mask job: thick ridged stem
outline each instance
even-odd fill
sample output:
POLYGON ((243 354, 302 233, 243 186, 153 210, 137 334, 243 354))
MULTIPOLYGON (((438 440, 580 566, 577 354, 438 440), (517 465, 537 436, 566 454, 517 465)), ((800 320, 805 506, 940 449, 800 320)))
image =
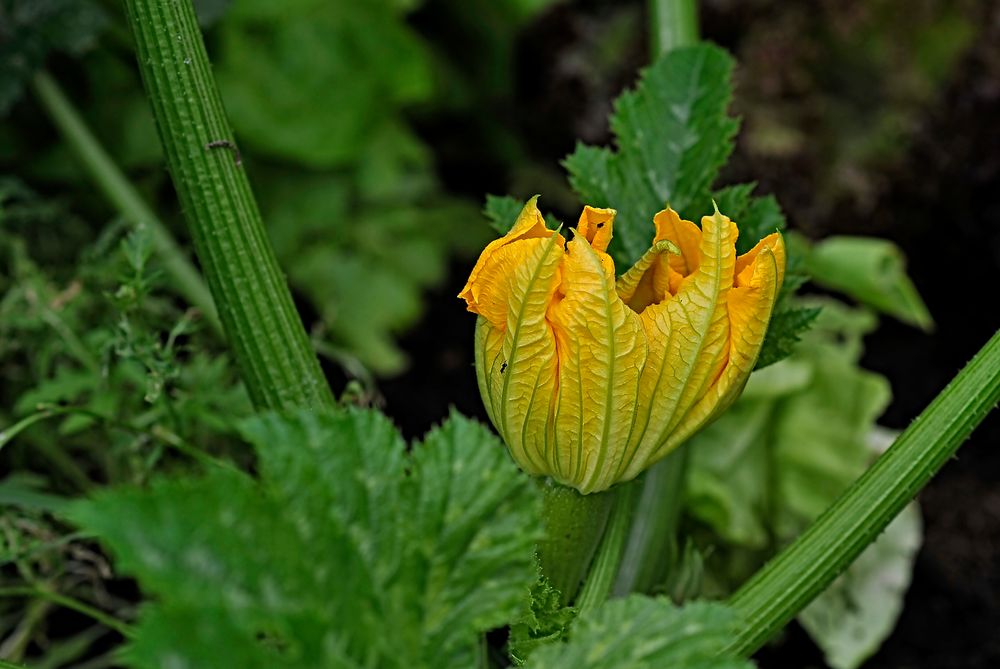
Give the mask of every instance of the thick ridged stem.
POLYGON ((125 0, 125 7, 135 43, 139 66, 163 143, 167 164, 194 242, 195 249, 216 304, 227 337, 252 400, 261 409, 332 406, 334 402, 267 237, 212 72, 191 0, 125 0))
POLYGON ((875 463, 823 514, 798 538, 730 597, 729 603, 745 621, 729 648, 729 652, 749 656, 772 637, 835 579, 875 539, 943 465, 1000 400, 1000 334, 999 330, 980 351, 875 463))

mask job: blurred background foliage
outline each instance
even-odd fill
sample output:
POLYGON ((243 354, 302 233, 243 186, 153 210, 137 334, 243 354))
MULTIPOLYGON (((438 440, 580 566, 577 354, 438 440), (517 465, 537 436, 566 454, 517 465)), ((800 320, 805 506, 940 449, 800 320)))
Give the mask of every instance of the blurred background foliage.
MULTIPOLYGON (((543 194, 545 207, 561 220, 575 220, 579 205, 560 164, 578 142, 608 145, 610 103, 648 61, 644 2, 546 0, 195 0, 216 74, 272 241, 336 390, 355 403, 384 402, 406 436, 420 435, 453 404, 466 414, 483 416, 471 366, 471 323, 454 296, 477 251, 493 234, 479 210, 484 193, 543 194)), ((32 78, 43 68, 56 78, 102 145, 183 245, 186 240, 118 1, 112 0, 0 0, 0 426, 0 588, 14 588, 0 599, 0 656, 39 667, 112 666, 119 633, 51 600, 53 592, 131 620, 138 597, 132 583, 114 578, 107 562, 61 520, 64 500, 108 483, 146 481, 155 470, 194 470, 199 460, 220 456, 253 466, 232 426, 251 409, 220 337, 177 294, 146 230, 107 203, 33 93, 32 78)), ((756 181, 758 194, 778 194, 812 281, 806 292, 836 291, 912 326, 948 333, 935 350, 943 361, 897 392, 888 422, 900 428, 968 356, 955 342, 981 343, 973 325, 955 326, 955 301, 939 280, 938 252, 959 258, 972 239, 987 250, 1000 240, 975 217, 976 198, 1000 173, 997 162, 979 161, 976 127, 998 98, 1000 15, 988 0, 865 0, 786 3, 769 0, 704 0, 702 14, 705 36, 731 50, 738 61, 733 109, 743 120, 735 154, 717 186, 756 181), (921 217, 923 206, 948 198, 950 238, 942 239, 935 216, 921 217), (879 233, 903 242, 918 272, 910 283, 898 246, 856 238, 879 233), (958 87, 962 104, 951 126, 941 116, 958 87), (808 241, 832 233, 843 236, 827 242, 808 241)), ((865 356, 861 339, 877 325, 871 312, 831 301, 827 294, 817 326, 791 358, 768 369, 733 410, 701 437, 687 492, 692 545, 675 548, 685 570, 666 588, 682 597, 690 586, 723 594, 798 532, 867 464, 890 393, 886 379, 859 366, 907 371, 928 340, 888 323, 892 336, 865 356)), ((879 592, 884 575, 866 566, 802 620, 833 666, 857 666, 890 630, 906 586, 879 592), (843 607, 869 636, 844 643, 843 607), (883 607, 853 607, 863 592, 883 607)), ((894 577, 908 580, 921 527, 911 518, 882 549, 894 577)), ((988 545, 969 563, 952 550, 953 564, 996 564, 988 545)), ((995 199, 983 202, 985 216, 1000 211, 995 199)))

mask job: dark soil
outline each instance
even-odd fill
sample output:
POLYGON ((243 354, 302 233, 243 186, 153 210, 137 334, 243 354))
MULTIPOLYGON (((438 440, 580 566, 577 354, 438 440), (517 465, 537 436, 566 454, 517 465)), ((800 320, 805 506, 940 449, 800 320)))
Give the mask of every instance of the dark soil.
MULTIPOLYGON (((892 239, 906 251, 911 273, 938 326, 930 335, 886 319, 868 341, 863 365, 890 378, 895 398, 881 422, 891 428, 904 429, 1000 326, 1000 300, 995 289, 1000 271, 1000 50, 1000 7, 985 2, 971 5, 982 30, 945 87, 922 113, 903 156, 867 176, 876 186, 865 201, 845 199, 824 210, 816 207, 811 195, 820 189, 821 157, 760 158, 741 140, 726 178, 759 181, 761 189, 779 197, 793 226, 812 234, 872 234, 892 239)), ((1000 414, 993 413, 921 495, 926 535, 903 613, 893 634, 867 666, 901 668, 1000 667, 1000 451, 1000 414)), ((556 8, 533 26, 520 47, 519 93, 522 112, 509 114, 513 132, 525 138, 532 159, 554 168, 579 136, 590 142, 607 142, 607 130, 593 119, 604 119, 611 98, 631 80, 645 56, 641 38, 596 77, 575 65, 591 48, 613 4, 590 2, 556 8)), ((388 411, 409 436, 419 436, 451 408, 485 419, 475 382, 472 357, 472 318, 455 297, 473 261, 455 262, 447 284, 427 299, 428 311, 421 324, 402 340, 414 363, 406 375, 381 384, 388 411)), ((703 14, 703 34, 741 56, 747 33, 760 23, 775 22, 793 10, 778 2, 717 2, 709 2, 703 14)), ((475 137, 463 137, 464 153, 444 128, 429 128, 425 134, 439 152, 440 171, 449 189, 479 200, 484 192, 501 192, 512 184, 495 182, 496 169, 469 170, 475 137)), ((823 666, 821 655, 799 628, 791 627, 781 644, 758 654, 761 667, 823 666)), ((641 20, 641 6, 630 4, 620 11, 631 12, 641 20)))

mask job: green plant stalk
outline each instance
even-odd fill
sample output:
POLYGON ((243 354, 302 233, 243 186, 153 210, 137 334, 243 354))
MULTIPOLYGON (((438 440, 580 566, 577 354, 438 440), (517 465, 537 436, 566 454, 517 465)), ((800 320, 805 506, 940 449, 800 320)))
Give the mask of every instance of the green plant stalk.
POLYGON ((681 446, 648 470, 637 483, 639 487, 631 526, 613 589, 614 596, 624 596, 633 592, 649 592, 656 586, 664 582, 677 556, 671 554, 671 549, 677 544, 676 539, 683 501, 684 483, 687 471, 687 449, 685 445, 681 446))
MULTIPOLYGON (((634 592, 646 592, 663 580, 671 566, 669 548, 675 541, 683 500, 683 488, 687 467, 686 446, 682 444, 679 448, 648 470, 640 481, 641 488, 624 554, 614 586, 614 593, 619 596, 634 592)), ((699 38, 697 0, 649 0, 651 50, 652 60, 673 49, 696 44, 699 38)))
POLYGON ((635 506, 639 485, 637 481, 629 481, 602 494, 605 496, 614 495, 614 501, 610 519, 600 546, 595 556, 586 580, 575 603, 575 607, 582 613, 593 609, 602 604, 611 593, 623 555, 635 506))
POLYGON ((1000 331, 996 332, 977 354, 875 463, 825 512, 797 539, 740 588, 728 602, 745 621, 726 652, 749 656, 764 644, 818 595, 868 546, 956 451, 961 444, 1000 400, 1000 331))
POLYGON ((134 38, 138 63, 164 148, 168 167, 186 218, 196 252, 219 311, 223 327, 252 400, 258 409, 317 408, 334 406, 334 398, 323 375, 269 241, 216 85, 191 0, 124 0, 127 17, 134 38))
MULTIPOLYGON (((568 497, 558 500, 562 508, 557 514, 546 511, 547 543, 559 546, 558 550, 545 550, 544 541, 540 549, 543 572, 563 595, 564 602, 571 601, 580 577, 577 570, 586 569, 592 558, 597 541, 601 541, 598 555, 586 577, 582 597, 591 605, 596 605, 606 597, 616 585, 626 543, 629 551, 625 565, 630 574, 622 577, 637 583, 636 574, 647 577, 661 569, 665 554, 656 548, 673 539, 672 534, 656 534, 655 527, 669 532, 679 514, 680 497, 677 493, 679 486, 671 482, 683 477, 683 457, 674 455, 662 464, 664 475, 654 477, 655 487, 643 491, 643 498, 661 501, 636 510, 636 521, 642 525, 642 532, 633 539, 630 535, 629 525, 633 516, 638 483, 630 483, 612 490, 585 496, 568 497), (581 523, 592 517, 593 509, 602 505, 608 509, 613 502, 617 510, 603 538, 604 525, 592 519, 593 526, 587 531, 581 530, 581 523), (681 474, 665 474, 672 467, 681 467, 681 474), (628 488, 627 510, 620 490, 628 488)), ((696 43, 698 36, 696 0, 650 0, 651 33, 654 56, 675 48, 696 43)))
POLYGON ((699 40, 698 8, 696 0, 650 0, 649 4, 651 49, 652 59, 675 48, 693 45, 699 40))
POLYGON ((543 493, 543 505, 542 518, 546 533, 545 539, 538 544, 538 555, 543 573, 551 585, 559 591, 564 605, 572 601, 593 559, 604 532, 614 500, 614 493, 600 493, 584 496, 571 488, 546 480, 541 482, 543 493))
POLYGON ((126 623, 106 613, 87 604, 74 599, 46 589, 28 586, 0 587, 0 597, 31 597, 38 598, 75 611, 84 615, 117 632, 127 638, 132 638, 134 634, 132 627, 126 623))
POLYGON ((32 87, 40 104, 61 133, 67 145, 104 196, 124 218, 133 223, 146 225, 150 231, 158 254, 178 293, 201 312, 206 320, 217 332, 221 333, 221 325, 210 291, 198 271, 178 245, 167 228, 158 218, 101 145, 55 80, 43 70, 33 77, 32 87))

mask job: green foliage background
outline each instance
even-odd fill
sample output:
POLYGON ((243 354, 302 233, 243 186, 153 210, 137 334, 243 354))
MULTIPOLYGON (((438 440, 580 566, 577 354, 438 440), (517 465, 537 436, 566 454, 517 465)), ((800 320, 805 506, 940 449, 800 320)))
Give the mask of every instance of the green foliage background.
MULTIPOLYGON (((725 606, 700 603, 676 607, 663 598, 634 596, 579 615, 539 578, 532 549, 540 533, 539 494, 485 427, 456 415, 409 447, 386 417, 371 409, 346 408, 332 414, 252 417, 250 405, 221 339, 179 300, 142 222, 124 220, 96 193, 66 144, 57 138, 31 95, 33 73, 47 66, 67 88, 89 126, 178 238, 184 238, 124 23, 111 1, 0 0, 0 149, 0 198, 0 458, 6 475, 0 481, 0 632, 14 640, 9 657, 47 667, 84 660, 117 663, 120 642, 107 625, 82 625, 69 636, 16 636, 24 619, 33 634, 53 612, 53 596, 112 612, 130 634, 124 657, 132 666, 470 666, 487 660, 536 666, 747 667, 748 663, 715 656, 736 622, 725 606), (512 631, 500 658, 482 634, 509 625, 512 631), (139 608, 128 577, 149 597, 139 608)), ((452 258, 471 258, 491 236, 474 203, 446 191, 436 173, 434 152, 415 129, 421 118, 457 114, 489 127, 503 161, 529 161, 492 116, 497 99, 512 96, 513 39, 551 0, 447 2, 436 8, 470 44, 433 44, 412 26, 420 1, 203 0, 197 4, 217 77, 272 240, 323 357, 368 385, 345 393, 346 403, 369 403, 372 379, 401 373, 408 363, 395 338, 422 315, 427 290, 442 283, 452 258)), ((692 539, 680 548, 677 575, 658 589, 676 599, 727 593, 822 510, 871 459, 867 441, 889 396, 885 380, 858 368, 862 335, 875 325, 872 314, 796 297, 806 278, 923 328, 931 322, 894 246, 868 240, 794 244, 784 293, 748 395, 696 440, 684 511, 692 539)), ((787 222, 775 199, 746 184, 718 186, 739 123, 727 113, 733 61, 723 50, 706 44, 654 62, 614 106, 611 147, 579 146, 563 163, 580 200, 620 210, 613 254, 621 269, 649 245, 652 215, 668 202, 696 221, 713 202, 741 224, 740 252, 787 222)), ((908 575, 920 525, 912 522, 802 619, 837 668, 857 666, 891 629, 904 589, 877 590, 878 575, 908 575), (889 605, 856 609, 844 604, 874 592, 889 605), (838 631, 844 623, 876 632, 858 643, 838 631)), ((520 196, 487 199, 486 214, 502 233, 522 205, 520 196)), ((957 47, 923 67, 935 75, 957 47)), ((957 45, 968 39, 960 25, 952 32, 957 45)), ((552 170, 518 163, 511 170, 552 170)))

